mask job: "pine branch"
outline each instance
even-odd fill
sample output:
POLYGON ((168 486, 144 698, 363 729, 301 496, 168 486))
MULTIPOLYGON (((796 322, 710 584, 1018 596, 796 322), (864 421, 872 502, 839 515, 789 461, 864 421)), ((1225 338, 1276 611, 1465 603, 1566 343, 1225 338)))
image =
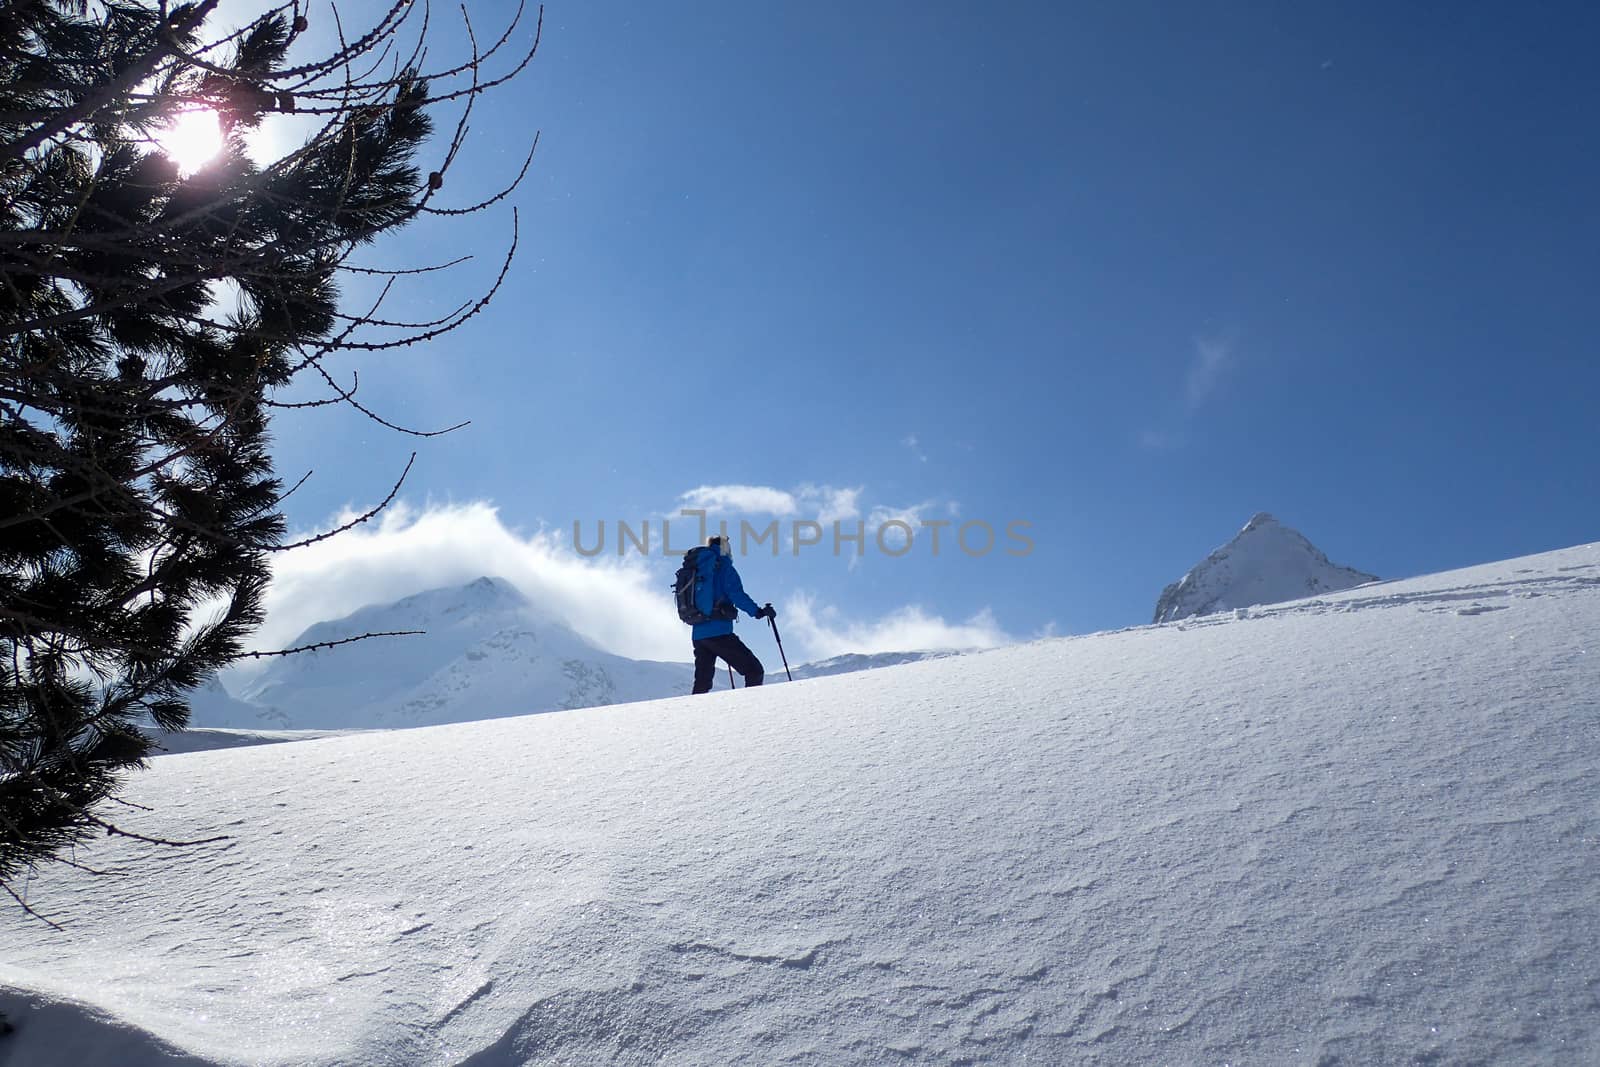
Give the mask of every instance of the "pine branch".
POLYGON ((165 57, 167 48, 175 34, 186 33, 199 26, 217 6, 220 0, 201 0, 185 19, 159 31, 165 47, 153 48, 138 60, 128 66, 121 75, 101 87, 82 102, 57 114, 43 122, 26 136, 0 146, 0 160, 15 160, 20 159, 77 123, 86 121, 117 99, 125 96, 137 85, 150 77, 165 57))
POLYGON ((63 851, 95 832, 179 848, 227 839, 170 840, 129 831, 92 812, 104 800, 143 810, 115 795, 150 750, 144 715, 168 729, 187 720, 185 694, 227 664, 421 631, 365 634, 286 650, 242 651, 262 619, 270 551, 308 547, 374 519, 397 500, 417 454, 377 506, 325 533, 284 544, 283 504, 311 474, 284 491, 272 472, 270 415, 282 408, 348 407, 395 432, 426 438, 455 430, 415 431, 380 416, 334 376, 333 353, 398 349, 439 338, 479 316, 504 286, 520 242, 518 212, 500 270, 472 297, 438 318, 379 315, 396 284, 461 265, 470 255, 414 267, 357 265, 355 253, 425 214, 448 218, 496 207, 524 183, 539 137, 508 186, 467 208, 434 206, 465 145, 479 96, 524 70, 541 42, 543 9, 525 52, 518 44, 526 16, 521 2, 494 44, 482 50, 468 9, 460 8, 468 55, 431 72, 424 69, 431 9, 408 0, 390 0, 368 32, 347 36, 337 4, 330 9, 337 47, 308 61, 287 56, 304 23, 299 0, 278 3, 245 25, 202 42, 201 28, 220 0, 168 7, 168 0, 89 5, 32 0, 0 6, 12 30, 0 78, 0 665, 0 883, 32 915, 13 879, 51 858, 100 874, 63 851), (181 178, 156 136, 176 108, 216 110, 229 148, 200 174, 181 178), (318 114, 314 128, 280 158, 258 165, 238 144, 269 115, 318 114), (358 276, 383 278, 382 291, 365 314, 345 312, 339 283, 358 276), (332 394, 301 402, 272 399, 319 377, 332 394), (439 107, 460 101, 453 128, 434 136, 439 107), (236 307, 218 306, 220 282, 238 287, 236 307), (433 145, 443 154, 431 173, 416 162, 433 145), (220 597, 223 614, 204 617, 220 597))

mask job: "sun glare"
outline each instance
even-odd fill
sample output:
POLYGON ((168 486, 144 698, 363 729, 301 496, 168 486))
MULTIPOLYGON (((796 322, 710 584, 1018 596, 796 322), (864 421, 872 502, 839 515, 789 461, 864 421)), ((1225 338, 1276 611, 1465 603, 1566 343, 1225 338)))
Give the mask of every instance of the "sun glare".
POLYGON ((201 169, 219 153, 223 146, 223 135, 216 112, 208 109, 198 109, 183 112, 165 129, 155 136, 162 151, 177 164, 181 175, 188 176, 201 169))

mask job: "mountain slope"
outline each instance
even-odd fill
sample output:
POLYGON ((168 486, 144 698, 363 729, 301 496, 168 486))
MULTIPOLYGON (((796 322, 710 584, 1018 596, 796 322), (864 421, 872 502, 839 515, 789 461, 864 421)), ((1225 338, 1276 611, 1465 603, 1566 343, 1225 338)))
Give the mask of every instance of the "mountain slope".
POLYGON ((360 731, 274 731, 200 727, 170 733, 162 732, 157 735, 159 750, 151 756, 170 755, 310 740, 334 736, 343 736, 360 731))
POLYGON ((630 660, 599 649, 558 620, 542 614, 505 580, 483 577, 465 586, 430 590, 390 604, 366 607, 344 618, 316 624, 290 644, 300 646, 336 641, 360 634, 423 630, 423 634, 373 639, 278 659, 257 677, 234 708, 205 701, 195 707, 195 726, 279 730, 366 729, 426 725, 649 699, 688 691, 691 673, 686 665, 630 660))
MULTIPOLYGON (((197 727, 210 726, 245 728, 260 728, 265 721, 264 714, 266 710, 258 705, 235 698, 218 677, 214 676, 187 694, 191 723, 197 727)), ((163 748, 174 750, 168 743, 176 736, 163 732, 158 735, 163 748)))
POLYGON ((1326 592, 1335 592, 1378 580, 1375 576, 1334 564, 1299 532, 1283 525, 1267 513, 1258 513, 1225 545, 1217 549, 1176 582, 1166 587, 1158 600, 1153 621, 1159 623, 1201 615, 1287 601, 1326 592))
POLYGON ((75 858, 130 873, 107 879, 62 866, 33 880, 32 903, 68 927, 59 934, 13 910, 0 912, 0 1006, 18 1026, 0 1045, 0 1063, 66 1067, 65 1041, 116 1031, 129 1037, 121 1067, 171 1062, 161 1043, 207 1064, 833 1063, 1579 1063, 1600 1046, 1595 969, 1600 950, 1594 814, 1600 807, 1600 545, 1587 547, 1227 615, 697 698, 172 757, 131 781, 128 829, 169 836, 230 835, 223 845, 174 851, 103 838, 75 858))
MULTIPOLYGON (((333 730, 401 728, 640 701, 688 693, 693 669, 687 664, 632 660, 599 649, 558 620, 542 614, 508 581, 485 577, 463 586, 435 589, 391 603, 366 607, 344 618, 313 625, 291 643, 292 647, 339 641, 360 634, 423 630, 423 634, 371 639, 276 660, 247 686, 244 700, 235 699, 215 680, 192 695, 194 728, 215 731, 207 736, 163 743, 172 752, 250 743, 250 739, 291 740, 333 730)), ((793 667, 795 679, 861 670, 956 652, 913 652, 849 655, 793 667)), ((769 683, 785 680, 776 649, 762 652, 769 683)))
MULTIPOLYGON (((876 653, 848 653, 795 666, 792 670, 795 680, 841 674, 967 654, 973 650, 937 649, 929 650, 876 653)), ((784 680, 781 663, 776 670, 778 681, 784 680)), ((769 666, 767 678, 772 679, 774 671, 769 666)))

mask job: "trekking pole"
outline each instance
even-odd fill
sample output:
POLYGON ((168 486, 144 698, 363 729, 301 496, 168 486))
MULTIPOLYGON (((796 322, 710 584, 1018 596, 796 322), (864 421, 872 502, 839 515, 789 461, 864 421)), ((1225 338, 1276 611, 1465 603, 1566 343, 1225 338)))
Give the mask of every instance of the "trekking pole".
POLYGON ((730 684, 730 689, 736 688, 735 687, 733 671, 731 664, 728 664, 727 667, 730 684))
POLYGON ((775 616, 769 615, 767 619, 774 635, 785 668, 785 672, 789 681, 793 681, 792 674, 789 669, 779 633, 775 621, 775 616))

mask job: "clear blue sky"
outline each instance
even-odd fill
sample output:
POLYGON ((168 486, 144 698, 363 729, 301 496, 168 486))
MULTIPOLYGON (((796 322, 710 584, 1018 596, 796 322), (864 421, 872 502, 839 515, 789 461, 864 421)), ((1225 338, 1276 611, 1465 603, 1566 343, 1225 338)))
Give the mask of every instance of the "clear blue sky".
MULTIPOLYGON (((473 419, 465 432, 422 445, 410 500, 493 500, 506 523, 526 530, 673 511, 686 490, 708 485, 861 487, 860 507, 958 504, 961 517, 1034 522, 1032 556, 871 558, 850 569, 828 555, 744 560, 745 584, 763 601, 806 591, 851 617, 871 619, 913 602, 954 621, 988 606, 1008 633, 1081 632, 1148 621, 1159 591, 1261 509, 1300 529, 1336 561, 1390 577, 1427 572, 1600 539, 1597 328, 1600 324, 1600 11, 1588 4, 752 3, 629 4, 554 0, 534 67, 479 108, 466 157, 446 189, 464 202, 513 172, 535 128, 544 136, 520 205, 523 245, 506 291, 474 325, 417 352, 362 361, 363 397, 397 419, 426 426, 473 419)), ((297 525, 382 496, 412 445, 355 419, 316 412, 281 423, 282 472, 320 471, 292 501, 297 525)), ((510 228, 507 210, 465 224, 419 227, 384 252, 396 262, 468 248, 494 260, 510 228)), ((478 275, 412 289, 407 308, 443 308, 478 275)), ((480 31, 510 5, 473 2, 480 31)))

